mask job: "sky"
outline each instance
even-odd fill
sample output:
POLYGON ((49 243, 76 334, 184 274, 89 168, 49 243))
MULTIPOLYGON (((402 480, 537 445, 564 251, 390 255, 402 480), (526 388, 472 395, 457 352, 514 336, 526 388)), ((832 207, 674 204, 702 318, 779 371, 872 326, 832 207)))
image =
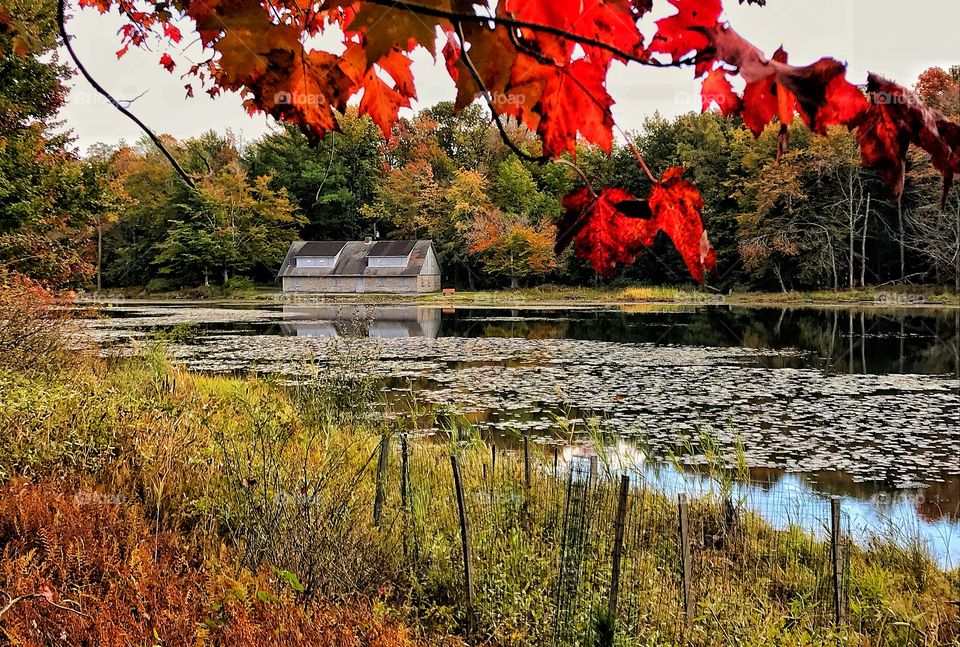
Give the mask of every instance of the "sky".
MULTIPOLYGON (((767 0, 766 8, 726 0, 726 19, 740 34, 771 55, 781 44, 789 52, 791 64, 807 64, 827 55, 849 63, 848 78, 855 83, 863 83, 869 70, 911 87, 921 72, 931 66, 947 67, 960 64, 960 2, 956 0, 831 0, 767 0)), ((201 92, 187 99, 181 74, 192 61, 204 58, 196 41, 174 56, 180 66, 172 75, 159 65, 160 52, 131 49, 124 57, 117 59, 119 17, 111 15, 102 16, 94 10, 77 10, 68 25, 78 55, 92 75, 118 99, 134 99, 130 109, 156 132, 170 134, 179 139, 195 136, 212 129, 221 132, 230 130, 243 141, 250 141, 275 128, 273 120, 262 115, 249 116, 241 106, 240 96, 229 92, 214 100, 201 92)), ((624 131, 640 130, 645 118, 657 112, 668 117, 700 109, 699 86, 690 69, 659 69, 615 64, 608 78, 608 89, 616 102, 612 110, 617 123, 624 131)), ((96 143, 135 142, 142 134, 136 126, 97 95, 79 74, 71 82, 71 93, 61 116, 77 138, 75 144, 81 152, 96 143)), ((456 96, 453 84, 440 59, 435 63, 428 52, 415 51, 413 70, 419 97, 413 111, 456 96)), ((644 19, 640 29, 648 38, 655 30, 651 21, 674 12, 666 0, 655 0, 655 14, 644 19)), ((184 25, 184 42, 193 41, 184 25)))

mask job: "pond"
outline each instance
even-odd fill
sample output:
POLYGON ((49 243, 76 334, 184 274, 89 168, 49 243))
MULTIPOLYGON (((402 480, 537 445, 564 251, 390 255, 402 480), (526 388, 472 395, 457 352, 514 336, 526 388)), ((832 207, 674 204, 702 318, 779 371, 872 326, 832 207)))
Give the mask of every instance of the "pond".
POLYGON ((346 354, 380 379, 386 401, 446 406, 464 415, 491 439, 509 445, 523 435, 554 443, 565 429, 598 428, 630 447, 642 447, 651 464, 667 457, 690 467, 674 474, 688 490, 698 488, 694 467, 703 460, 704 437, 729 456, 738 445, 755 479, 812 493, 844 495, 865 515, 884 515, 898 525, 908 516, 918 525, 952 537, 949 548, 933 550, 960 564, 960 372, 956 309, 878 309, 749 308, 664 304, 623 307, 548 307, 544 308, 430 307, 403 305, 234 303, 227 305, 127 302, 104 308, 105 317, 89 321, 90 330, 107 352, 127 352, 153 331, 187 323, 197 338, 171 344, 171 353, 192 369, 219 372, 256 371, 294 377, 308 369, 306 362, 330 362, 346 354))

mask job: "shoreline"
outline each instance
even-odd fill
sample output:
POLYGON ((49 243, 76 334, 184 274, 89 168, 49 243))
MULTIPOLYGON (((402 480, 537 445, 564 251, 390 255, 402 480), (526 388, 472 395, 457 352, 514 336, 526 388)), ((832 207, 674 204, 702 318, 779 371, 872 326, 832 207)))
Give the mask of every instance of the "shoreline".
POLYGON ((873 288, 838 291, 774 293, 746 292, 725 295, 657 287, 639 287, 603 290, 581 288, 559 289, 532 289, 420 294, 288 294, 275 290, 254 289, 231 294, 212 292, 208 295, 189 290, 173 293, 150 294, 143 291, 129 290, 97 294, 83 293, 77 295, 77 303, 166 303, 223 305, 241 303, 288 304, 403 305, 430 307, 477 307, 531 309, 538 308, 628 308, 645 306, 682 307, 719 306, 750 308, 791 308, 905 310, 960 309, 960 296, 927 288, 909 291, 903 289, 883 290, 873 288))

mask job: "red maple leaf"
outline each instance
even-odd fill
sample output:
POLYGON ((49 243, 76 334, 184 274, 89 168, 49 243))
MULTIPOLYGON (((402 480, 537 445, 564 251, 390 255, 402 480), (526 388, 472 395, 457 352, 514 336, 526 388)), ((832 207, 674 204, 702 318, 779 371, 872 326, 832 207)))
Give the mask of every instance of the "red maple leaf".
MULTIPOLYGON (((504 0, 504 7, 507 14, 521 21, 545 25, 566 31, 571 35, 606 43, 616 49, 632 55, 640 55, 643 51, 643 38, 636 26, 637 17, 646 12, 646 8, 636 6, 629 0, 558 0, 548 3, 531 2, 527 0, 504 0)), ((532 34, 533 38, 540 46, 540 53, 562 62, 566 60, 574 43, 570 39, 548 34, 532 34)), ((583 43, 584 52, 597 64, 604 65, 615 56, 609 49, 583 43)))
POLYGON ((653 244, 656 234, 662 231, 670 237, 694 278, 702 284, 706 272, 715 269, 716 257, 702 224, 701 216, 703 200, 696 188, 682 177, 683 168, 673 167, 664 172, 662 179, 654 185, 647 202, 639 201, 624 190, 616 188, 604 189, 598 196, 586 188, 571 193, 563 199, 564 214, 558 223, 557 253, 563 251, 572 241, 578 257, 589 260, 599 274, 610 277, 618 264, 632 264, 643 249, 653 244))
POLYGON ((542 63, 532 56, 520 54, 514 64, 510 83, 505 90, 506 99, 501 112, 515 116, 540 135, 546 153, 555 156, 567 151, 575 156, 578 131, 587 140, 610 152, 612 145, 613 118, 610 111, 613 101, 605 87, 605 71, 586 59, 579 59, 565 66, 542 63))
POLYGON ((396 48, 380 58, 375 66, 367 67, 365 49, 358 43, 352 43, 344 53, 340 67, 353 83, 352 94, 362 89, 363 93, 359 106, 360 113, 369 115, 380 128, 385 138, 389 138, 400 108, 410 106, 411 99, 416 99, 416 92, 410 67, 412 62, 409 57, 396 48), (378 67, 389 74, 395 83, 392 88, 377 73, 378 67))
POLYGON ((670 237, 692 275, 698 282, 703 283, 706 271, 713 271, 716 267, 716 256, 702 223, 701 215, 704 204, 701 194, 692 183, 682 178, 684 169, 680 167, 671 167, 664 172, 660 181, 652 188, 648 201, 653 216, 652 220, 658 230, 664 232, 670 237))
POLYGON ((160 65, 165 68, 168 72, 172 72, 175 68, 175 62, 169 54, 165 53, 160 57, 160 65))
MULTIPOLYGON (((377 62, 393 50, 410 51, 420 44, 435 56, 435 51, 438 27, 449 28, 449 23, 437 18, 400 10, 396 7, 386 6, 365 2, 354 3, 352 19, 346 24, 345 32, 348 38, 357 35, 361 37, 361 43, 369 65, 377 62)), ((434 3, 441 9, 450 7, 450 1, 434 3)))
POLYGON ((812 120, 805 115, 804 117, 814 130, 822 134, 830 127, 843 125, 848 127, 857 124, 869 107, 869 103, 861 90, 846 79, 845 74, 837 74, 826 85, 823 101, 812 120))
POLYGON ((705 113, 714 103, 718 106, 725 117, 738 113, 741 109, 741 99, 733 90, 732 86, 727 76, 727 71, 721 68, 717 68, 710 73, 704 81, 701 89, 702 109, 705 113))
POLYGON ((867 109, 868 103, 860 90, 845 79, 846 65, 830 58, 823 58, 810 65, 801 67, 790 65, 782 47, 769 59, 759 50, 726 25, 718 25, 707 34, 718 59, 735 68, 747 82, 740 111, 746 125, 758 136, 775 118, 779 118, 781 125, 779 152, 784 152, 787 142, 787 127, 792 121, 795 113, 799 113, 806 123, 816 132, 825 133, 828 128, 836 125, 855 126, 867 109))
POLYGON ((182 34, 177 26, 167 23, 163 25, 164 35, 175 43, 179 43, 182 38, 182 34))
POLYGON ((915 144, 929 153, 934 167, 942 173, 945 181, 944 199, 945 201, 955 174, 960 172, 960 125, 950 121, 938 111, 923 105, 913 92, 871 73, 868 79, 868 92, 872 105, 860 123, 857 131, 863 164, 876 170, 897 196, 901 195, 904 185, 906 156, 910 143, 915 144))
POLYGON ((603 276, 611 276, 618 264, 632 264, 639 253, 653 242, 649 220, 630 218, 624 214, 619 205, 637 200, 623 189, 613 188, 604 189, 598 197, 586 187, 564 197, 562 202, 564 213, 557 225, 558 231, 556 251, 560 254, 572 241, 577 256, 590 262, 596 271, 603 276))
POLYGON ((694 51, 700 53, 708 49, 710 42, 707 33, 717 28, 722 9, 721 0, 669 0, 678 9, 676 14, 657 21, 658 30, 649 47, 649 51, 670 54, 675 61, 694 51))

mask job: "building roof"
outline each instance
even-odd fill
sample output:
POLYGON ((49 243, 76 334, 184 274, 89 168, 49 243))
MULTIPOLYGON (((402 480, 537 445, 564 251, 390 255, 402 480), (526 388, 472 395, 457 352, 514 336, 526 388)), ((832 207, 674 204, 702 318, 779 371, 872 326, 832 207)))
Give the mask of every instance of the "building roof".
POLYGON ((278 277, 362 277, 417 276, 424 273, 425 265, 428 274, 440 274, 430 239, 414 241, 381 241, 375 242, 353 241, 297 241, 292 243, 278 273, 278 277), (296 267, 296 258, 316 256, 336 257, 336 263, 331 267, 296 267), (407 257, 406 265, 387 267, 369 267, 367 259, 374 257, 407 257))
POLYGON ((418 241, 408 240, 406 241, 378 241, 372 244, 367 255, 369 257, 403 257, 408 256, 415 246, 418 241))
POLYGON ((303 256, 328 257, 332 257, 337 255, 348 241, 306 241, 298 252, 298 255, 303 256))

